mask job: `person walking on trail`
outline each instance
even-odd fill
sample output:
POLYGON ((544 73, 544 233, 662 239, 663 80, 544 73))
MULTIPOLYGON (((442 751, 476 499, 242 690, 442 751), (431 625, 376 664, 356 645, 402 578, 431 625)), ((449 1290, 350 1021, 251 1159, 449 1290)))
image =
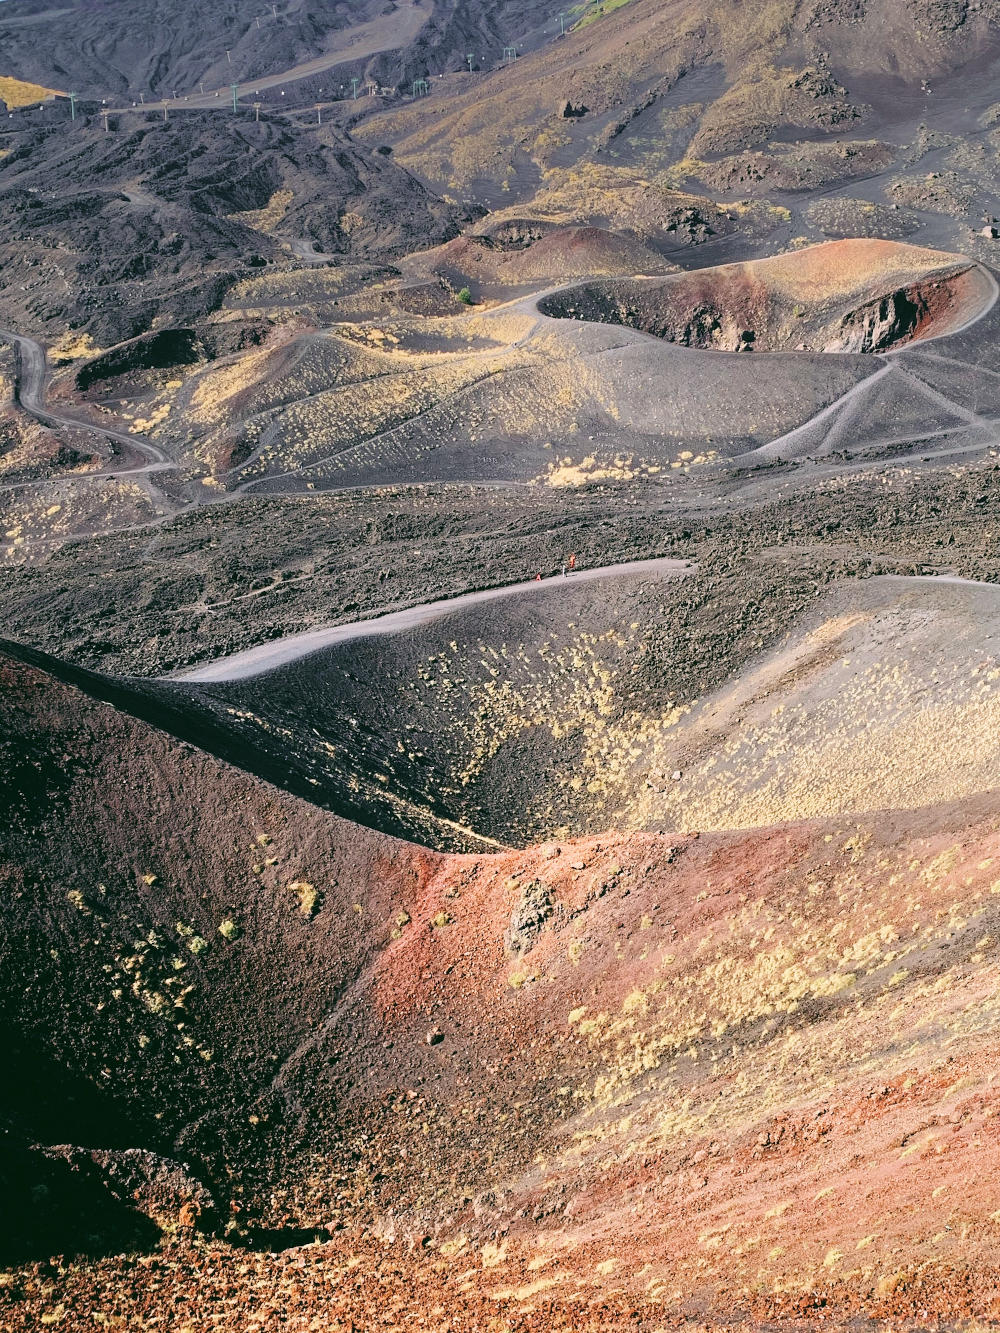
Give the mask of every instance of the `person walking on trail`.
POLYGON ((541 572, 538 572, 535 577, 535 582, 539 582, 542 581, 542 576, 541 572))
POLYGON ((576 568, 576 554, 572 552, 569 556, 568 566, 570 572, 574 572, 576 568))
POLYGON ((565 578, 568 572, 566 563, 564 562, 562 565, 561 570, 562 576, 565 578))

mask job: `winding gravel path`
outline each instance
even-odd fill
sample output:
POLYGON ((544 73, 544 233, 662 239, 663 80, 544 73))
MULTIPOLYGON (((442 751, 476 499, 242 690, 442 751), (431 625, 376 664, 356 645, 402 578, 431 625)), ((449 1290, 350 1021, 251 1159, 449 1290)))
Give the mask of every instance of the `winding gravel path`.
MULTIPOLYGON (((17 377, 17 396, 21 407, 45 426, 54 423, 77 429, 93 431, 116 443, 141 454, 147 461, 147 465, 136 469, 72 474, 77 478, 85 476, 89 479, 102 476, 119 476, 172 468, 176 466, 159 447, 140 436, 93 422, 84 418, 51 409, 46 402, 48 371, 46 351, 43 345, 32 339, 0 327, 0 339, 12 342, 19 353, 19 369, 17 377)), ((59 477, 48 477, 45 481, 56 481, 59 477)))

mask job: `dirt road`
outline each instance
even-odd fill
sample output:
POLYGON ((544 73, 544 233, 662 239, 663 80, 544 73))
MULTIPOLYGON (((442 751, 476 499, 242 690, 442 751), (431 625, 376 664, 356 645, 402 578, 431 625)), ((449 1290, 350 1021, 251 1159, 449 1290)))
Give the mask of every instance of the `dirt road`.
MULTIPOLYGON (((232 681, 259 675, 333 644, 377 635, 399 633, 430 622, 477 604, 513 595, 546 591, 565 583, 559 575, 538 581, 531 581, 464 594, 454 598, 420 605, 367 620, 316 629, 263 644, 203 666, 177 673, 167 679, 206 682, 232 681)), ((564 581, 575 584, 601 579, 651 575, 661 577, 683 577, 695 569, 690 562, 672 558, 658 558, 577 571, 564 581)))
MULTIPOLYGON (((19 356, 19 368, 16 388, 17 398, 21 407, 44 425, 54 424, 96 432, 126 449, 135 451, 147 460, 147 466, 127 470, 132 473, 167 469, 175 466, 159 447, 139 436, 102 425, 84 418, 52 410, 46 404, 47 366, 45 347, 34 340, 6 329, 0 328, 0 338, 15 343, 19 356)), ((114 470, 104 473, 73 474, 91 479, 99 476, 122 475, 124 470, 114 470)), ((59 478, 46 478, 50 482, 59 478)))

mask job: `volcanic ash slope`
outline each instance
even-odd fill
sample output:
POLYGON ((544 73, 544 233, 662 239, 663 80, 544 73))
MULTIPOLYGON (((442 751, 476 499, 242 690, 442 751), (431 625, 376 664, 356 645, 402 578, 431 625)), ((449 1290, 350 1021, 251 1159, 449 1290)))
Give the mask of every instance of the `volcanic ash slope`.
POLYGON ((23 1329, 60 1306, 67 1328, 84 1327, 107 1300, 129 1327, 181 1304, 197 1324, 243 1301, 265 1329, 380 1317, 456 1319, 480 1328, 499 1318, 533 1329, 661 1325, 665 1312, 752 1324, 821 1310, 832 1328, 856 1319, 995 1316, 996 1094, 1000 821, 993 795, 902 812, 703 836, 614 834, 489 856, 442 856, 354 827, 230 768, 8 656, 0 701, 8 777, 4 790, 2 1004, 19 1075, 3 1092, 8 1193, 6 1256, 19 1263, 55 1252, 115 1252, 114 1230, 91 1196, 82 1238, 59 1162, 121 1206, 159 1218, 170 1189, 177 1199, 166 1254, 19 1269, 0 1289, 4 1321, 23 1329), (213 1215, 265 1231, 265 1253, 251 1254, 212 1237, 213 1215), (319 1235, 325 1243, 281 1256, 280 1246, 319 1235))
POLYGON ((789 819, 918 807, 995 790, 1000 764, 996 738, 1000 691, 999 588, 956 579, 884 577, 829 592, 810 619, 794 629, 784 647, 747 668, 731 685, 709 696, 683 719, 661 757, 684 772, 681 782, 656 781, 640 790, 631 816, 641 827, 747 828, 789 819))
POLYGON ((215 752, 365 824, 447 850, 477 850, 616 829, 699 831, 765 826, 787 820, 916 807, 990 791, 997 785, 1000 671, 995 629, 1000 589, 954 579, 883 576, 833 587, 791 626, 778 647, 742 665, 730 654, 728 681, 720 668, 721 639, 707 658, 684 615, 685 601, 696 595, 680 568, 665 576, 618 574, 585 582, 558 579, 533 591, 465 607, 400 633, 365 635, 318 650, 248 679, 133 684, 138 697, 167 701, 188 738, 201 734, 215 752))

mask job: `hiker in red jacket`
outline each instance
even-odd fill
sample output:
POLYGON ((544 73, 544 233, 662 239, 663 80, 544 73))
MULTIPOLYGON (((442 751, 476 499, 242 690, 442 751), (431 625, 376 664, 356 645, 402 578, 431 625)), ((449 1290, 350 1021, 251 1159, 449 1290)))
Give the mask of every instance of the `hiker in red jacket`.
POLYGON ((576 565, 576 557, 575 553, 569 554, 568 564, 568 568, 570 572, 575 571, 576 565))

